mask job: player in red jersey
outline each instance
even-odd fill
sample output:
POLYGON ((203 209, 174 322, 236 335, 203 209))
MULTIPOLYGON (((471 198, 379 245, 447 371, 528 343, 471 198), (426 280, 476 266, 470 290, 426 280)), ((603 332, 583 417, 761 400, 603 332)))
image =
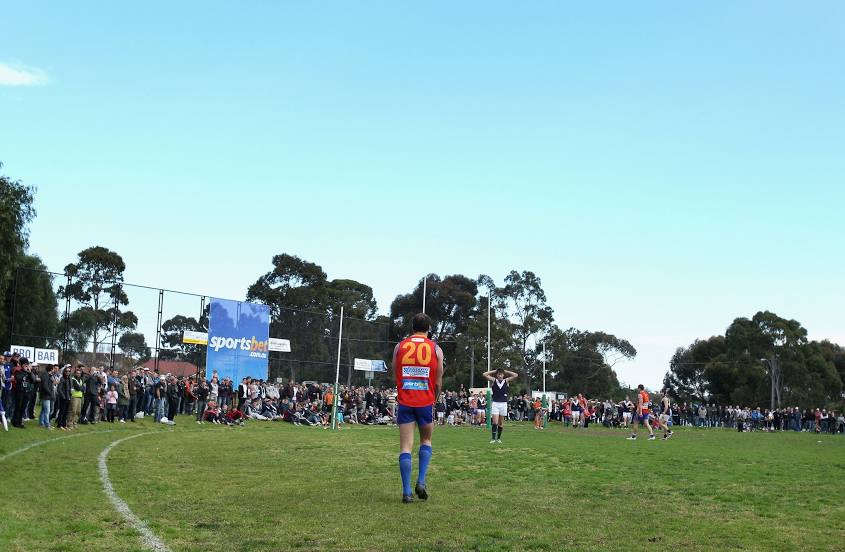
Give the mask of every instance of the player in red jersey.
POLYGON ((636 408, 636 416, 632 425, 632 434, 627 440, 636 440, 637 436, 638 422, 646 426, 649 432, 649 436, 648 440, 655 440, 655 436, 649 421, 650 413, 650 399, 649 394, 645 391, 643 383, 638 386, 638 392, 636 408))
POLYGON ((419 468, 418 477, 414 491, 420 500, 426 500, 428 496, 425 478, 432 452, 431 443, 433 427, 433 406, 442 388, 443 362, 443 353, 440 347, 427 337, 432 321, 425 313, 419 313, 412 318, 412 335, 396 345, 393 355, 393 370, 396 381, 398 410, 397 418, 400 434, 400 448, 399 465, 403 488, 403 504, 414 501, 410 483, 412 468, 411 450, 413 446, 415 425, 419 428, 420 444, 418 454, 419 468))

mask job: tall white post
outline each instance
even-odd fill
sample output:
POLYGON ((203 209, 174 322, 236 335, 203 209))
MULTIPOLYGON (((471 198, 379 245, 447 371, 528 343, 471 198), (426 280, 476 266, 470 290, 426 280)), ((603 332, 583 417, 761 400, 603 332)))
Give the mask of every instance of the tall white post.
POLYGON ((424 278, 423 287, 422 308, 422 312, 425 313, 426 311, 426 306, 427 284, 427 274, 424 278))
POLYGON ((337 414, 338 392, 339 373, 341 357, 342 334, 343 330, 343 325, 344 307, 341 305, 340 315, 340 319, 338 341, 337 355, 336 376, 334 386, 334 394, 332 406, 332 429, 336 429, 337 425, 336 414, 337 414))
POLYGON ((543 393, 545 396, 546 388, 546 346, 545 341, 544 339, 543 346, 543 393))

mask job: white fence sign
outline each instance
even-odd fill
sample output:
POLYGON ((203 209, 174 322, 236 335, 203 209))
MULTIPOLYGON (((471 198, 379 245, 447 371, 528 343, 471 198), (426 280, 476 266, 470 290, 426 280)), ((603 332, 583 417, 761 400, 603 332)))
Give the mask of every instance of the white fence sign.
POLYGON ((269 338, 269 342, 268 347, 269 351, 287 352, 291 352, 291 348, 290 341, 286 339, 269 338))
POLYGON ((22 358, 26 358, 32 362, 35 355, 35 349, 32 347, 17 345, 11 345, 10 350, 11 354, 18 353, 22 358))
POLYGON ((208 339, 208 333, 195 331, 185 330, 183 333, 183 337, 182 342, 188 344, 194 344, 207 345, 208 339))
POLYGON ((10 351, 13 353, 17 352, 22 358, 27 358, 31 363, 46 364, 58 364, 59 360, 59 353, 57 349, 42 349, 18 345, 12 345, 10 351))
POLYGON ((386 372, 387 368, 385 363, 383 360, 379 360, 359 359, 357 357, 354 361, 354 369, 357 370, 377 372, 386 372))
POLYGON ((35 349, 35 362, 42 364, 52 364, 50 365, 58 364, 59 360, 59 353, 57 349, 35 349))

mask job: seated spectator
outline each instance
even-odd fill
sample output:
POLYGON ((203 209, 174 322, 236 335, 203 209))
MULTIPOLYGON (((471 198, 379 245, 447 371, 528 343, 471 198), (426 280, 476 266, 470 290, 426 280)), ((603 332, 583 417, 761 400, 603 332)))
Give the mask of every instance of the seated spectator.
POLYGON ((202 417, 204 422, 210 422, 216 424, 220 423, 219 415, 220 411, 217 405, 216 401, 209 401, 205 409, 204 413, 202 417))
POLYGON ((244 413, 236 408, 229 408, 228 405, 224 405, 221 412, 221 417, 226 425, 238 425, 243 426, 245 425, 244 421, 246 417, 245 417, 244 413))
POLYGON ((270 419, 262 414, 262 404, 261 399, 257 398, 250 401, 246 401, 243 407, 243 411, 246 416, 251 419, 260 420, 265 421, 270 419))

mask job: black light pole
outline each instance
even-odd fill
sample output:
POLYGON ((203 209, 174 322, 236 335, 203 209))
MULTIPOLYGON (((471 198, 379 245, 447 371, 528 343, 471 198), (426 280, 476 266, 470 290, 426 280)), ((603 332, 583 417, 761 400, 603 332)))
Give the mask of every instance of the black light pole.
MULTIPOLYGON (((72 277, 70 274, 66 274, 67 280, 67 285, 65 289, 65 313, 64 336, 63 343, 62 358, 64 359, 69 346, 69 326, 70 300, 70 295, 68 291, 71 285, 72 277)), ((66 362, 68 361, 64 360, 62 361, 66 362)))
POLYGON ((11 322, 9 330, 9 347, 13 346, 14 337, 15 333, 14 332, 16 320, 16 316, 17 310, 16 306, 17 298, 18 276, 19 269, 16 269, 14 279, 12 302, 11 318, 11 322))
POLYGON ((475 361, 474 344, 471 344, 471 362, 470 383, 469 387, 473 389, 474 383, 474 371, 475 361))

